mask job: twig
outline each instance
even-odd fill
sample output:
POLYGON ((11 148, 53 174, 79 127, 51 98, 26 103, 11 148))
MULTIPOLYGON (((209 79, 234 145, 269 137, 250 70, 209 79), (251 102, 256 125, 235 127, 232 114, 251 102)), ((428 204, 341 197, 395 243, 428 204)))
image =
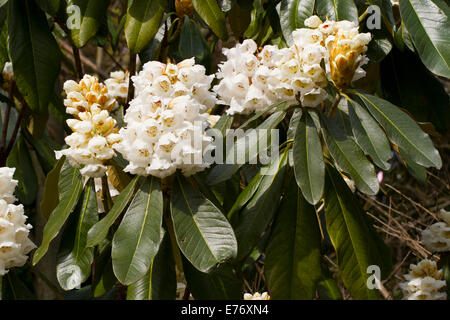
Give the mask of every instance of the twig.
POLYGON ((333 117, 336 109, 342 97, 342 95, 338 92, 336 95, 335 100, 333 104, 330 109, 330 110, 328 114, 328 118, 329 118, 333 117))
POLYGON ((189 291, 188 287, 186 287, 185 290, 182 300, 189 300, 190 294, 190 289, 189 291))
POLYGON ((129 79, 128 95, 127 98, 126 108, 128 108, 130 102, 134 97, 134 88, 131 77, 134 76, 136 72, 136 65, 137 55, 135 54, 130 54, 129 73, 130 74, 129 79))
POLYGON ((107 175, 105 175, 101 178, 102 184, 102 199, 105 212, 109 212, 109 211, 111 207, 112 200, 110 195, 108 182, 107 175))
POLYGON ((81 64, 80 50, 76 46, 72 45, 72 50, 75 62, 76 72, 77 70, 77 76, 78 80, 80 80, 82 79, 84 74, 83 71, 82 62, 81 64))

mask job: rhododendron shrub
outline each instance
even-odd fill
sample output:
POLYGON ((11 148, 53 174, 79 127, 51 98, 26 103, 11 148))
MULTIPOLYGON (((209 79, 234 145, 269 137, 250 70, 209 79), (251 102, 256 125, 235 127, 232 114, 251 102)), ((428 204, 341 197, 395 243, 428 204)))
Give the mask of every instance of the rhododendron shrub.
POLYGON ((448 299, 450 265, 450 223, 448 199, 435 199, 432 207, 412 198, 416 211, 411 217, 397 210, 389 211, 389 224, 375 229, 374 223, 382 221, 374 212, 379 208, 390 208, 384 177, 406 173, 421 182, 446 174, 448 155, 449 98, 444 88, 449 81, 449 5, 440 0, 363 1, 295 0, 202 0, 113 0, 66 1, 0 0, 0 280, 0 299, 60 298, 152 300, 165 299, 228 299, 251 300, 303 299, 448 299), (406 215, 415 228, 406 238, 405 248, 390 248, 387 242, 406 215), (434 221, 420 219, 426 212, 434 221))

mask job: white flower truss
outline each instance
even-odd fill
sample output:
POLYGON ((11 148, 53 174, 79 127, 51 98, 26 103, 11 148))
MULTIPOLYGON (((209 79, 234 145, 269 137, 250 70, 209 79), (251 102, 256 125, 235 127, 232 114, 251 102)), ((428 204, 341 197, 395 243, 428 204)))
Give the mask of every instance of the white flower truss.
POLYGON ((96 77, 85 75, 79 84, 71 80, 65 82, 64 87, 67 97, 64 101, 67 113, 72 114, 76 119, 68 119, 67 122, 73 133, 64 139, 70 148, 56 152, 57 159, 65 155, 72 166, 77 167, 81 167, 80 172, 82 175, 90 177, 102 177, 105 173, 107 168, 105 164, 115 156, 114 145, 121 140, 116 127, 116 121, 111 117, 109 113, 113 108, 117 106, 117 101, 109 95, 107 87, 99 83, 96 77))
POLYGON ((435 261, 425 259, 420 261, 417 265, 411 264, 409 273, 404 275, 406 282, 400 283, 400 287, 404 294, 404 299, 411 300, 445 300, 447 297, 446 293, 440 291, 445 287, 446 283, 443 279, 443 271, 437 269, 437 265, 435 261))
POLYGON ((446 211, 442 208, 440 215, 443 221, 436 223, 432 225, 428 228, 422 231, 422 237, 423 243, 427 249, 433 252, 450 252, 450 211, 446 211))
POLYGON ((256 293, 252 295, 253 294, 245 293, 244 296, 244 300, 269 300, 271 299, 268 293, 266 292, 262 293, 256 292, 256 293))
POLYGON ((178 168, 186 176, 194 174, 205 169, 209 165, 203 162, 203 154, 212 149, 212 138, 205 134, 208 123, 209 114, 205 112, 216 104, 215 94, 209 91, 213 77, 205 75, 205 67, 194 64, 194 58, 180 62, 176 65, 171 63, 165 64, 153 61, 146 63, 140 73, 132 78, 136 91, 136 97, 132 100, 124 118, 127 126, 119 131, 123 141, 117 145, 117 149, 129 163, 124 171, 143 176, 151 175, 162 178, 172 175, 178 168))
POLYGON ((25 223, 27 218, 24 214, 24 210, 23 205, 14 205, 13 203, 16 199, 13 194, 17 181, 12 179, 15 169, 11 168, 0 168, 0 276, 5 275, 10 268, 23 266, 28 259, 27 254, 36 247, 33 242, 28 238, 29 231, 33 226, 25 223))
POLYGON ((316 15, 305 20, 306 28, 298 29, 293 32, 294 43, 291 47, 279 49, 275 46, 268 45, 261 49, 257 49, 257 44, 252 40, 246 40, 241 44, 237 44, 234 48, 222 50, 227 60, 219 66, 217 77, 222 80, 213 88, 220 98, 219 102, 230 107, 227 111, 228 114, 240 113, 245 114, 264 109, 278 102, 299 100, 304 107, 316 107, 328 97, 325 88, 331 78, 338 88, 347 86, 352 82, 364 76, 366 72, 360 67, 368 61, 364 54, 367 50, 367 44, 371 38, 370 33, 360 34, 355 23, 348 21, 330 21, 322 22, 316 15))

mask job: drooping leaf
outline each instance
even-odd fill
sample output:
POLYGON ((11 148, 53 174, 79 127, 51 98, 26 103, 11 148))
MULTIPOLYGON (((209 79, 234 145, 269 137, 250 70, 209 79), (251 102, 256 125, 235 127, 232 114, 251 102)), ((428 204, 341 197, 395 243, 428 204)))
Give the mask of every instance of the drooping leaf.
POLYGON ((215 166, 210 172, 207 178, 207 184, 212 185, 219 183, 228 179, 236 172, 240 169, 243 164, 236 164, 236 155, 240 155, 245 156, 245 159, 251 162, 257 157, 260 152, 265 150, 260 150, 263 141, 270 139, 272 129, 276 128, 280 122, 284 119, 286 113, 284 109, 289 105, 285 103, 280 106, 280 110, 275 112, 253 131, 254 130, 249 130, 232 145, 225 156, 225 164, 215 166))
POLYGON ((265 273, 272 299, 294 300, 311 299, 315 297, 317 283, 321 276, 320 254, 321 238, 320 230, 314 207, 308 203, 302 195, 301 190, 297 187, 295 179, 291 179, 289 187, 280 207, 266 251, 265 268, 265 273))
POLYGON ((60 201, 55 209, 51 214, 44 228, 42 242, 39 248, 35 252, 33 258, 33 265, 36 265, 46 253, 51 242, 58 234, 71 213, 74 209, 83 190, 83 181, 78 169, 72 168, 66 160, 61 170, 58 185, 60 201))
POLYGON ((227 36, 226 23, 224 13, 220 9, 216 1, 217 0, 193 0, 192 2, 196 11, 199 15, 208 25, 215 34, 222 40, 226 40, 227 36))
POLYGON ((184 19, 183 24, 181 28, 180 38, 178 51, 182 59, 188 59, 194 57, 197 63, 201 64, 205 64, 206 60, 209 56, 209 49, 208 45, 196 23, 187 16, 184 19))
POLYGON ((421 130, 414 120, 394 105, 387 101, 371 95, 357 92, 356 93, 372 115, 381 125, 385 130, 390 140, 407 152, 410 158, 417 163, 425 167, 432 167, 441 168, 442 162, 439 152, 435 149, 431 140, 427 134, 421 130))
POLYGON ((322 197, 324 185, 325 167, 322 150, 322 146, 317 129, 313 121, 308 114, 305 114, 299 122, 295 134, 293 149, 294 168, 296 181, 302 192, 306 200, 311 204, 317 204, 322 197))
POLYGON ((147 179, 137 192, 122 220, 122 221, 114 236, 112 244, 112 256, 114 272, 117 278, 122 284, 129 285, 135 282, 144 276, 150 267, 151 262, 157 253, 161 242, 161 231, 163 212, 163 197, 159 179, 152 177, 147 179))
POLYGON ((242 287, 242 283, 233 272, 233 270, 231 266, 227 264, 221 266, 209 274, 206 274, 199 271, 192 266, 187 259, 183 259, 183 267, 188 287, 195 300, 237 300, 242 299, 241 289, 242 287))
POLYGON ((109 229, 114 223, 125 208, 132 197, 139 179, 138 177, 135 177, 120 194, 115 201, 113 206, 107 215, 90 229, 88 233, 86 246, 91 247, 95 246, 101 243, 106 237, 108 233, 109 229))
POLYGON ((338 115, 330 119, 326 117, 325 122, 326 127, 322 131, 326 144, 331 155, 339 167, 339 169, 350 175, 355 182, 357 188, 362 192, 369 195, 375 195, 379 189, 379 185, 373 164, 369 162, 360 148, 353 139, 344 129, 345 125, 338 117, 338 115))
POLYGON ((170 205, 172 218, 177 242, 185 257, 199 270, 203 272, 208 272, 218 265, 236 256, 237 248, 236 239, 233 230, 228 221, 220 210, 184 179, 177 177, 173 187, 170 205))
POLYGON ((358 11, 355 2, 352 0, 316 0, 316 9, 319 16, 325 21, 326 17, 331 20, 337 21, 342 20, 346 20, 353 21, 358 23, 358 11))
POLYGON ((90 227, 98 221, 98 213, 97 200, 94 181, 91 178, 87 183, 79 203, 75 211, 78 215, 73 215, 73 225, 68 227, 63 236, 62 242, 58 256, 56 271, 57 278, 59 283, 64 290, 71 290, 78 287, 87 280, 91 273, 91 267, 94 257, 94 248, 86 248, 87 233, 90 227))
POLYGON ((384 132, 373 117, 369 114, 367 110, 365 109, 355 101, 349 101, 349 106, 348 110, 353 134, 357 142, 364 152, 371 157, 375 164, 384 170, 390 170, 390 165, 387 161, 392 157, 392 153, 389 142, 384 132))
POLYGON ((151 41, 158 31, 164 14, 164 8, 160 0, 146 1, 148 0, 133 0, 128 8, 127 17, 125 24, 125 34, 129 49, 133 53, 139 53, 151 41))
POLYGON ((327 166, 326 186, 325 191, 325 215, 327 231, 337 255, 337 261, 340 275, 345 286, 354 299, 379 299, 379 291, 368 289, 367 282, 371 273, 368 273, 368 267, 374 265, 379 266, 381 273, 381 281, 390 273, 391 265, 390 250, 379 237, 369 222, 365 213, 339 173, 332 166, 327 166))
POLYGON ((438 75, 448 78, 450 77, 450 9, 447 1, 440 0, 400 0, 400 11, 401 17, 423 62, 429 70, 438 75))
POLYGON ((9 35, 9 51, 14 71, 14 75, 18 89, 22 94, 29 107, 35 112, 41 114, 46 114, 48 111, 48 105, 54 90, 54 85, 60 69, 61 53, 59 47, 48 26, 45 14, 39 8, 34 1, 19 0, 15 1, 9 1, 8 29, 9 35))
POLYGON ((71 14, 69 17, 69 21, 72 40, 75 45, 80 48, 85 46, 89 40, 95 36, 106 18, 106 14, 109 3, 109 0, 68 0, 67 4, 68 8, 74 8, 73 12, 69 10, 71 14))
POLYGON ((302 109, 300 108, 296 108, 290 120, 289 127, 287 133, 287 139, 290 140, 295 138, 296 131, 298 127, 300 121, 303 115, 302 109))
POLYGON ((127 300, 174 300, 176 296, 176 285, 177 287, 175 267, 169 234, 167 233, 161 235, 162 241, 158 253, 152 260, 148 271, 145 276, 129 286, 127 292, 127 300))
POLYGON ((267 228, 272 219, 279 204, 286 173, 288 151, 285 151, 280 158, 261 170, 268 170, 263 177, 256 192, 252 198, 242 210, 240 213, 238 223, 236 227, 236 235, 239 247, 237 260, 240 260, 250 253, 251 249, 255 246, 267 228))
POLYGON ((289 45, 293 44, 292 32, 297 29, 305 27, 303 22, 308 18, 313 15, 316 0, 282 0, 280 3, 280 11, 279 9, 280 22, 284 38, 289 45))
POLYGON ((111 255, 111 248, 110 243, 106 248, 102 250, 99 256, 95 258, 95 268, 93 276, 92 284, 94 297, 97 298, 106 295, 114 286, 117 282, 117 278, 114 274, 111 255))
POLYGON ((251 8, 242 8, 239 4, 235 4, 231 9, 228 14, 228 18, 233 35, 238 39, 243 36, 244 32, 246 31, 250 24, 251 19, 250 15, 251 15, 251 8))

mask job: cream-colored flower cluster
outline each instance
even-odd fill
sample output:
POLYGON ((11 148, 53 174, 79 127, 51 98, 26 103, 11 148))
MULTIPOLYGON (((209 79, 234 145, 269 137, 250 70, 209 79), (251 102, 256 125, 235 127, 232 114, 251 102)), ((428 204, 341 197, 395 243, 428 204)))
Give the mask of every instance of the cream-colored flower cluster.
POLYGON ((109 94, 106 86, 98 82, 96 77, 85 75, 79 83, 71 80, 65 82, 64 87, 67 97, 64 101, 67 113, 73 115, 75 119, 68 119, 67 122, 73 133, 64 139, 70 148, 56 152, 57 159, 65 155, 73 167, 81 167, 80 171, 82 175, 90 177, 100 177, 104 175, 107 169, 106 164, 115 154, 114 147, 121 139, 116 126, 116 121, 111 117, 109 112, 117 106, 117 101, 109 94))
POLYGON ((443 221, 444 222, 439 222, 432 225, 427 229, 422 231, 422 238, 424 246, 429 250, 433 252, 450 252, 450 212, 443 209, 440 211, 440 215, 443 221))
POLYGON ((438 269, 435 261, 424 259, 416 265, 412 264, 410 266, 410 273, 403 275, 407 282, 400 283, 400 287, 404 294, 404 299, 411 300, 445 300, 447 297, 446 293, 440 291, 445 287, 446 283, 443 279, 443 271, 438 269))
POLYGON ((205 75, 205 67, 195 64, 194 59, 189 59, 176 64, 164 64, 154 61, 145 64, 142 71, 136 76, 132 77, 136 90, 136 96, 131 102, 124 119, 127 124, 126 128, 121 128, 120 133, 123 141, 117 145, 117 149, 129 163, 124 171, 143 176, 151 175, 163 178, 173 174, 178 168, 184 175, 188 176, 205 169, 208 165, 203 160, 203 155, 212 148, 212 138, 205 134, 205 130, 208 125, 207 119, 209 115, 206 111, 214 105, 216 101, 215 94, 209 91, 213 77, 205 75))
POLYGON ((267 292, 262 293, 256 292, 256 293, 252 295, 253 294, 245 293, 244 296, 244 300, 269 300, 271 299, 267 292))
POLYGON ((33 242, 28 238, 29 230, 33 227, 29 224, 25 224, 27 218, 24 214, 24 210, 23 205, 13 205, 16 200, 13 194, 18 181, 12 179, 16 169, 3 167, 5 168, 0 168, 0 276, 5 275, 10 268, 23 266, 28 259, 27 254, 36 247, 33 242))
POLYGON ((129 76, 128 72, 119 71, 115 71, 110 73, 110 78, 104 81, 106 86, 108 90, 108 94, 116 99, 122 105, 126 102, 128 94, 129 76))
POLYGON ((259 50, 254 40, 247 40, 233 48, 222 50, 227 60, 219 66, 220 70, 216 76, 222 81, 214 88, 220 98, 220 103, 231 106, 226 112, 230 114, 239 113, 247 114, 262 109, 278 102, 299 100, 304 107, 316 107, 328 97, 325 88, 331 78, 339 89, 348 86, 351 82, 364 76, 366 72, 360 67, 368 61, 364 54, 367 50, 367 45, 371 38, 370 33, 359 34, 357 24, 349 21, 330 21, 322 22, 316 15, 305 20, 306 28, 297 29, 293 33, 294 44, 290 47, 281 49, 269 45, 259 50))

